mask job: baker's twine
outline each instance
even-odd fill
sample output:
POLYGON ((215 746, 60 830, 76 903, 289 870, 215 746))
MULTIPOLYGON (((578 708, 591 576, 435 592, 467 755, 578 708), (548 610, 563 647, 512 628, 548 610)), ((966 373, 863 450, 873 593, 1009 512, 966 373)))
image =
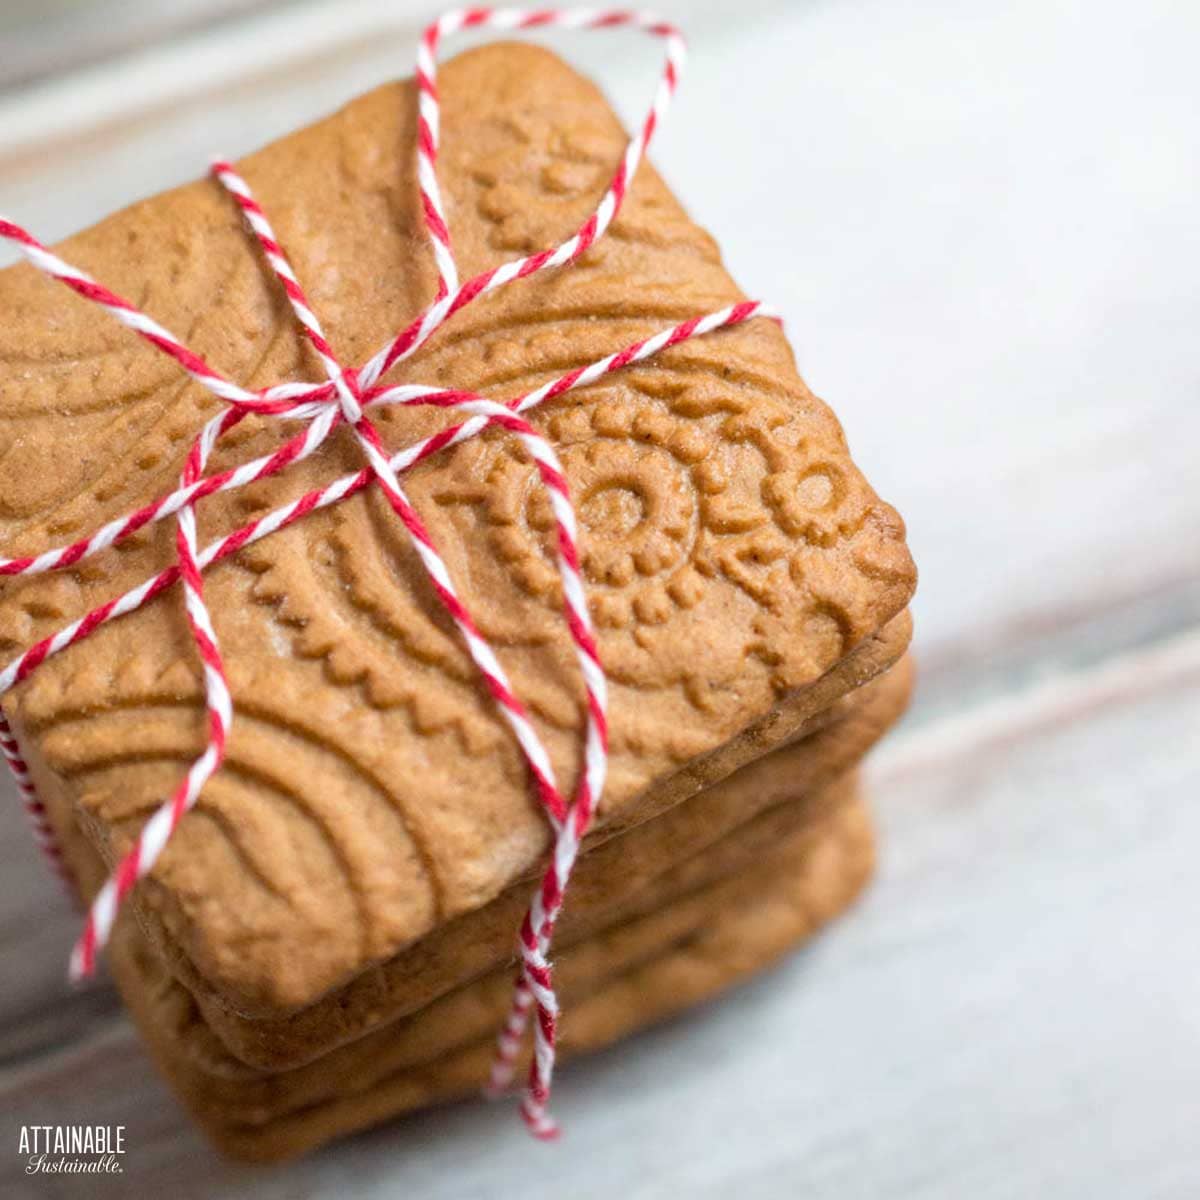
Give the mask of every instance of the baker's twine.
MULTIPOLYGON (((511 1010, 499 1035, 488 1092, 507 1091, 532 1012, 534 1050, 520 1112, 535 1136, 552 1139, 559 1131, 548 1111, 559 1012, 548 953, 567 884, 604 786, 608 755, 607 689, 580 571, 577 522, 563 468, 552 446, 520 414, 697 336, 775 313, 759 302, 743 302, 682 322, 501 404, 467 391, 380 382, 390 369, 411 356, 450 318, 477 298, 538 272, 571 264, 607 232, 674 93, 686 54, 679 30, 655 16, 637 12, 474 8, 447 13, 424 30, 417 52, 418 186, 439 281, 435 301, 360 368, 345 367, 337 358, 274 231, 246 181, 224 160, 214 162, 211 173, 237 203, 325 371, 325 382, 286 382, 253 391, 232 382, 147 314, 53 253, 22 227, 0 218, 0 232, 38 269, 95 303, 170 358, 225 406, 204 426, 190 449, 175 490, 71 543, 33 556, 0 559, 0 575, 31 575, 70 568, 155 522, 175 517, 176 563, 35 644, 0 670, 0 696, 31 675, 41 663, 180 582, 191 636, 203 666, 208 741, 168 800, 151 816, 92 903, 69 963, 72 979, 91 975, 124 899, 156 861, 224 758, 234 710, 218 637, 204 598, 203 570, 246 546, 376 484, 408 532, 419 559, 524 756, 554 836, 553 853, 523 919, 518 936, 519 964, 511 1010), (652 104, 596 208, 567 241, 460 281, 436 171, 440 135, 436 56, 442 38, 467 29, 517 30, 550 27, 573 29, 634 28, 664 40, 667 55, 652 104), (497 656, 469 613, 424 523, 403 491, 399 477, 429 456, 477 436, 491 425, 511 432, 532 457, 553 512, 564 613, 587 694, 582 771, 570 802, 560 792, 548 753, 497 656), (312 455, 344 423, 354 432, 366 465, 203 546, 198 545, 195 510, 201 500, 267 478, 312 455), (220 438, 251 413, 303 422, 303 429, 270 454, 228 470, 206 475, 207 462, 220 438), (386 405, 448 407, 466 415, 467 420, 390 454, 367 412, 386 405)), ((54 869, 70 883, 70 873, 11 728, 0 711, 0 751, 12 770, 38 842, 54 869)))

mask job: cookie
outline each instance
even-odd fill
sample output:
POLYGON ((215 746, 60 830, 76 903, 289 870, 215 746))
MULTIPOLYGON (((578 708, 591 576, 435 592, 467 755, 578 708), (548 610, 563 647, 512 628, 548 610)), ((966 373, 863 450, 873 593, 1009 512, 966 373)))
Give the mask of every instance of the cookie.
MULTIPOLYGON (((906 659, 832 708, 838 716, 802 741, 766 755, 684 804, 599 846, 581 859, 555 942, 562 949, 615 922, 651 912, 683 892, 700 887, 741 866, 747 858, 770 848, 779 828, 771 814, 788 800, 819 796, 829 783, 854 766, 904 709, 913 682, 910 662, 906 659)), ((429 1004, 448 991, 495 967, 511 955, 514 928, 528 892, 516 888, 510 896, 433 934, 407 952, 307 1010, 277 1022, 253 1021, 230 1012, 206 993, 190 987, 204 1020, 231 1056, 261 1070, 276 1071, 315 1060, 320 1063, 330 1051, 429 1004)))
MULTIPOLYGON (((201 1126, 222 1150, 239 1158, 271 1160, 293 1157, 326 1141, 403 1112, 475 1091, 487 1076, 495 1028, 509 1000, 505 971, 470 985, 393 1026, 304 1068, 272 1075, 257 1075, 223 1055, 186 991, 169 978, 132 923, 125 923, 113 945, 113 965, 119 984, 155 1058, 201 1126)), ((719 882, 582 943, 561 955, 558 967, 561 988, 570 1005, 563 1019, 561 1048, 567 1057, 593 1050, 714 995, 806 939, 852 900, 869 876, 874 856, 870 825, 852 778, 841 781, 784 837, 751 865, 719 882)))
MULTIPOLYGON (((815 791, 857 762, 903 711, 912 686, 910 662, 903 660, 892 670, 843 700, 829 724, 801 741, 766 755, 677 807, 604 843, 581 858, 555 941, 565 947, 619 913, 644 912, 657 901, 653 880, 787 796, 815 791)), ((238 1058, 259 1067, 276 1068, 300 1064, 426 1003, 448 989, 489 968, 510 953, 514 932, 533 883, 525 880, 482 909, 448 925, 309 1008, 277 1021, 253 1020, 232 1011, 202 986, 190 985, 208 1021, 238 1058)))
MULTIPOLYGON (((515 747, 425 581, 403 532, 378 496, 368 491, 279 532, 206 573, 208 599, 222 643, 237 710, 228 760, 136 896, 140 916, 170 969, 230 1012, 271 1022, 307 1009, 531 876, 550 837, 515 747)), ((674 348, 539 410, 532 418, 558 448, 579 509, 583 566, 611 687, 612 761, 594 841, 647 820, 780 744, 861 679, 843 664, 903 613, 916 581, 901 522, 853 466, 838 421, 801 381, 780 328, 760 319, 674 348)), ((23 266, 0 272, 0 537, 7 553, 41 552, 168 491, 213 403, 173 365, 83 301, 23 266)), ((338 354, 358 364, 433 298, 435 279, 415 183, 416 93, 407 82, 377 89, 334 116, 248 157, 241 168, 270 214, 338 354)), ((203 743, 202 681, 178 594, 166 594, 44 663, 4 701, 38 783, 111 864, 203 743)), ((610 233, 568 270, 546 272, 471 305, 403 367, 402 378, 509 397, 686 318, 742 298, 713 244, 646 165, 610 233)), ((441 186, 464 275, 563 237, 596 204, 626 138, 597 89, 548 53, 528 46, 488 45, 443 68, 441 186)), ((569 789, 578 766, 583 691, 558 610, 546 515, 530 463, 505 437, 486 435, 430 459, 405 477, 408 491, 547 742, 560 781, 569 789)), ((143 202, 64 242, 61 254, 137 301, 228 375, 251 386, 320 374, 229 198, 207 180, 143 202)), ((61 575, 6 579, 0 589, 0 644, 10 655, 172 562, 174 532, 167 521, 61 575)), ((346 430, 275 480, 206 499, 199 518, 205 540, 362 464, 346 430)), ((217 447, 214 471, 270 451, 292 429, 252 417, 217 447)), ((379 417, 383 440, 397 448, 440 426, 445 415, 393 408, 379 417)))

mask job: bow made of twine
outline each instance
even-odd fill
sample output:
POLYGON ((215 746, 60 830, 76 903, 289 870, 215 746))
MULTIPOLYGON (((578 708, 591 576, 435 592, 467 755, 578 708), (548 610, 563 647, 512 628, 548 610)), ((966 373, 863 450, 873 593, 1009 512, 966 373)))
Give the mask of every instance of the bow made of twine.
MULTIPOLYGON (((20 226, 0 218, 0 231, 36 268, 98 305, 170 358, 226 406, 205 424, 189 451, 175 491, 101 526, 90 537, 31 556, 0 559, 0 575, 28 575, 66 569, 166 517, 176 518, 176 563, 33 645, 0 670, 0 697, 31 674, 41 663, 177 583, 182 585, 187 620, 203 669, 208 741, 168 800, 155 811, 93 901, 71 958, 72 978, 91 974, 122 903, 140 878, 150 871, 224 756, 234 711, 218 637, 204 599, 204 569, 320 508, 329 507, 375 484, 404 525, 438 598, 449 614, 527 762, 554 836, 552 856, 518 931, 519 966, 510 1013, 499 1035, 488 1091, 499 1093, 508 1088, 531 1012, 535 1008, 534 1051, 520 1112, 533 1133, 547 1139, 558 1132, 547 1110, 554 1065, 558 1009, 548 952, 569 877, 603 788, 608 757, 607 692, 580 571, 577 525, 565 476, 553 447, 520 414, 696 336, 774 313, 759 302, 743 302, 683 322, 501 404, 472 393, 413 384, 383 385, 383 375, 417 351, 453 315, 479 297, 517 280, 575 261, 608 230, 677 86, 686 51, 678 29, 647 13, 478 8, 448 13, 425 29, 417 50, 418 187, 439 281, 434 302, 360 369, 345 367, 336 356, 261 206, 229 162, 217 161, 211 171, 237 203, 328 377, 319 383, 289 382, 251 391, 232 382, 138 308, 58 257, 20 226), (627 148, 598 206, 570 238, 557 245, 460 281, 436 175, 440 128, 435 59, 441 38, 471 28, 510 30, 553 26, 572 29, 632 27, 665 40, 665 63, 649 112, 627 148), (475 624, 399 478, 417 463, 494 425, 513 434, 531 454, 557 528, 556 554, 566 620, 587 694, 582 770, 570 802, 560 793, 548 754, 498 658, 475 624), (351 428, 367 465, 202 547, 198 545, 195 508, 202 499, 272 476, 313 454, 341 424, 351 428), (304 422, 304 428, 269 455, 219 473, 204 473, 216 442, 251 413, 304 422), (457 410, 469 419, 390 454, 367 413, 383 405, 431 405, 457 410)), ((12 770, 39 843, 55 868, 69 881, 69 872, 10 725, 0 711, 0 750, 12 770)))

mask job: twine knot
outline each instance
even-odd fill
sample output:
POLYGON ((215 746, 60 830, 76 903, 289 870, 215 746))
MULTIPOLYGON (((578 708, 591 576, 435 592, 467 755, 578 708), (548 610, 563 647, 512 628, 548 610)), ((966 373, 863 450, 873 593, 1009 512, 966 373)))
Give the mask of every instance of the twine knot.
POLYGON ((335 381, 338 402, 342 416, 349 425, 357 426, 363 416, 362 393, 359 382, 358 370, 352 368, 345 368, 340 372, 335 381))

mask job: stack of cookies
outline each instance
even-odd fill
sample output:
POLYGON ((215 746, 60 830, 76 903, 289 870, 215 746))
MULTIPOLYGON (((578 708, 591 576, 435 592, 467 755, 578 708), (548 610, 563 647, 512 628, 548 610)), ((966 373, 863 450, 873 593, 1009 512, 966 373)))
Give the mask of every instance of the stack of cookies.
MULTIPOLYGON (((213 1141, 239 1158, 281 1159, 395 1114, 479 1088, 510 1001, 515 933, 551 840, 521 758, 387 504, 370 488, 250 546, 204 575, 237 711, 227 761, 119 919, 107 961, 154 1057, 213 1141)), ((612 699, 609 782, 574 875, 554 943, 565 1055, 595 1048, 717 992, 776 959, 845 907, 870 875, 873 844, 855 767, 906 705, 913 569, 900 520, 853 467, 837 419, 802 384, 780 327, 762 319, 685 343, 540 408, 530 418, 559 450, 578 510, 584 574, 612 699)), ((27 266, 0 272, 0 408, 6 440, 0 488, 0 542, 6 554, 39 553, 172 489, 184 454, 216 403, 144 344, 27 266)), ((6 697, 4 705, 82 892, 92 894, 205 740, 202 681, 177 592, 167 592, 45 663, 6 697)), ((652 168, 643 166, 611 231, 570 268, 542 273, 467 308, 396 373, 399 378, 506 399, 686 318, 741 300, 711 238, 692 223, 652 168)), ((416 101, 411 84, 388 85, 242 163, 344 361, 362 362, 432 299, 436 286, 415 177, 416 101)), ((598 91, 546 51, 505 43, 462 55, 442 71, 441 187, 463 276, 553 243, 589 214, 621 154, 626 136, 598 91)), ((491 432, 421 463, 404 481, 466 601, 532 714, 565 791, 578 772, 583 692, 560 612, 551 518, 531 462, 511 438, 491 432)), ((64 242, 60 254, 139 303, 232 378, 251 386, 320 376, 307 345, 227 195, 204 181, 141 203, 64 242)), ((174 562, 173 528, 164 521, 62 574, 7 580, 0 592, 0 637, 6 657, 174 562)), ((207 499, 199 510, 204 542, 362 465, 344 429, 313 455, 272 479, 207 499)), ((218 445, 213 471, 268 453, 295 429, 252 417, 218 445)), ((388 408, 376 423, 394 449, 438 429, 444 414, 388 408)))

